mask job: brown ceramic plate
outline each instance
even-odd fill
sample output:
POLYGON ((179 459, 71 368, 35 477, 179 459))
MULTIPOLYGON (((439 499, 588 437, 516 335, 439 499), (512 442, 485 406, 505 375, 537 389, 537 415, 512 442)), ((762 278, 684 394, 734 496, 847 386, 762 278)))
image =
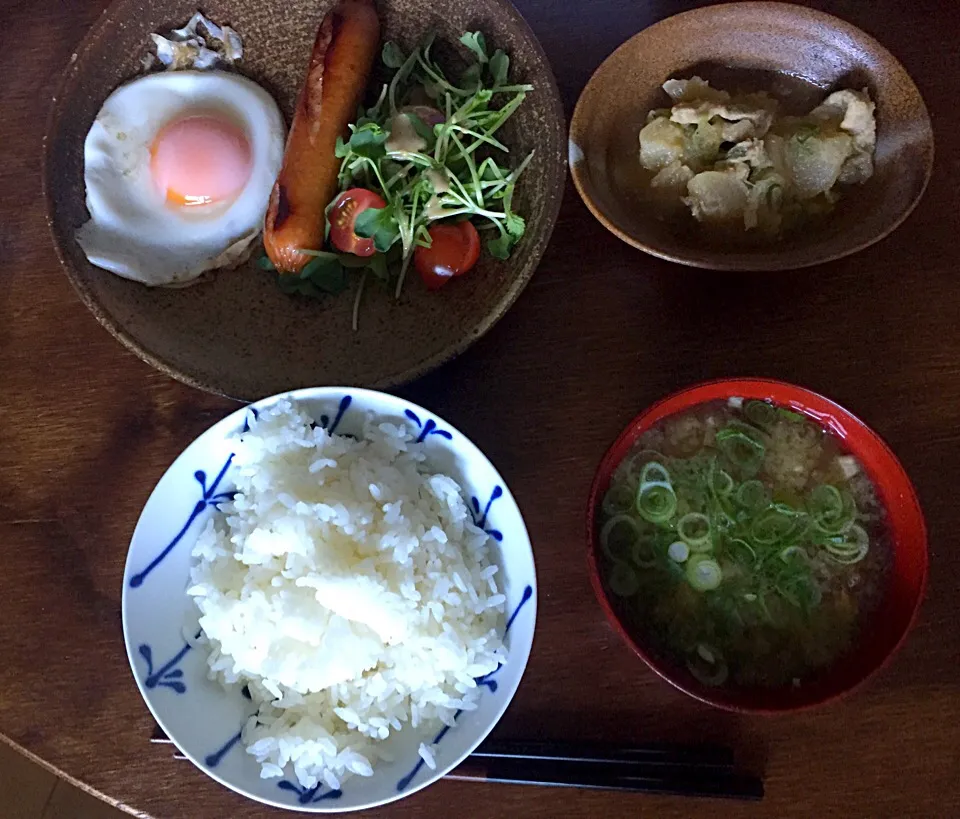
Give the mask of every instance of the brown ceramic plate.
MULTIPOLYGON (((104 100, 116 86, 138 74, 150 32, 167 30, 187 22, 198 5, 190 0, 118 0, 102 15, 67 68, 53 105, 46 134, 44 178, 49 222, 61 260, 81 299, 116 338, 155 367, 193 386, 242 399, 253 399, 299 387, 328 383, 384 387, 417 377, 457 354, 488 330, 515 300, 532 275, 552 232, 564 184, 563 115, 555 80, 546 57, 525 21, 507 0, 456 0, 447 4, 425 0, 384 0, 378 3, 384 37, 408 46, 432 29, 440 42, 455 43, 464 30, 479 30, 510 55, 513 78, 536 87, 503 130, 503 140, 517 159, 535 148, 536 153, 518 188, 515 209, 527 219, 527 231, 508 262, 498 262, 484 253, 473 272, 432 294, 412 275, 398 304, 384 292, 365 293, 359 332, 351 331, 352 292, 320 302, 282 295, 271 275, 257 269, 253 262, 185 290, 151 289, 90 265, 74 238, 75 229, 87 219, 82 163, 84 138, 104 100)), ((333 0, 290 0, 274 3, 257 0, 210 0, 202 11, 217 23, 233 25, 244 39, 244 59, 239 69, 273 94, 288 120, 318 26, 333 0)))
POLYGON ((849 255, 883 238, 901 224, 922 196, 933 167, 933 136, 929 116, 918 90, 898 60, 870 36, 838 18, 797 5, 767 2, 751 2, 711 6, 673 16, 637 34, 614 52, 595 73, 581 95, 572 118, 569 147, 571 171, 577 189, 592 212, 612 232, 629 244, 665 259, 697 267, 733 270, 772 270, 805 267, 849 255), (809 110, 831 90, 867 87, 877 105, 878 138, 875 175, 861 188, 849 189, 832 214, 822 223, 773 243, 715 242, 702 235, 692 217, 673 221, 662 220, 637 197, 638 137, 648 111, 669 101, 660 85, 672 77, 686 78, 698 74, 724 89, 767 90, 801 110, 809 110))

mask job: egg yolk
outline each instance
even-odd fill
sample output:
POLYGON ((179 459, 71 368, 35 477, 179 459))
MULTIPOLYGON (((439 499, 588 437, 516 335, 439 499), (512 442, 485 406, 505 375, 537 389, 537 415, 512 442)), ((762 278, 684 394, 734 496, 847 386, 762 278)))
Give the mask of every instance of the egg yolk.
POLYGON ((151 146, 151 173, 156 184, 170 205, 181 207, 204 205, 226 201, 237 195, 247 183, 251 173, 252 159, 250 145, 244 133, 231 122, 210 115, 195 115, 172 121, 159 131, 151 146))

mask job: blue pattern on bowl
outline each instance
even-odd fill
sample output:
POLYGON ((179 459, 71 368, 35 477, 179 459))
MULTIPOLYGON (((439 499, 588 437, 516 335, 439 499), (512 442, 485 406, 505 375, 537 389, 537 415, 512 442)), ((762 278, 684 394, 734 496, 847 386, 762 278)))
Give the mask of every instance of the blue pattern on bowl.
POLYGON ((191 645, 187 642, 182 649, 168 662, 154 671, 153 665, 152 650, 148 644, 141 644, 138 648, 138 652, 145 660, 147 664, 147 675, 144 681, 145 688, 151 689, 158 686, 170 688, 180 695, 186 692, 186 685, 182 682, 183 671, 176 667, 183 658, 191 649, 191 645))
MULTIPOLYGON (((285 779, 277 783, 280 789, 297 793, 297 801, 301 804, 307 804, 329 799, 339 799, 343 793, 340 789, 331 790, 321 793, 322 784, 307 790, 297 783, 285 779)), ((205 758, 205 763, 210 767, 216 767, 223 758, 241 740, 241 732, 238 732, 219 749, 205 758)), ((507 620, 503 635, 505 639, 521 610, 532 597, 532 587, 527 585, 520 602, 507 620)), ((504 667, 501 663, 497 668, 485 675, 474 679, 479 687, 487 687, 491 693, 495 693, 499 684, 492 678, 504 667)), ((421 757, 410 772, 397 782, 397 791, 406 789, 425 764, 421 757)), ((440 742, 452 726, 444 726, 436 735, 430 744, 435 745, 440 742)), ((454 721, 463 712, 458 710, 454 716, 454 721)))
POLYGON ((241 741, 241 731, 237 731, 224 745, 214 752, 204 757, 204 761, 207 766, 212 768, 216 767, 231 749, 241 741))
MULTIPOLYGON (((521 600, 507 621, 503 637, 505 639, 512 625, 520 611, 531 598, 533 592, 532 587, 528 585, 524 590, 521 600)), ((503 662, 497 668, 485 675, 474 679, 478 686, 486 686, 492 694, 496 691, 498 686, 496 681, 492 679, 503 667, 503 662)), ((421 757, 411 771, 398 781, 396 788, 399 792, 407 788, 417 773, 427 764, 421 757)), ((431 744, 436 745, 448 733, 452 726, 444 726, 434 738, 431 744)), ((458 710, 453 717, 455 722, 463 710, 458 710)))
POLYGON ((486 532, 491 537, 498 542, 503 541, 503 535, 499 530, 492 528, 486 528, 487 519, 490 509, 494 502, 503 495, 503 490, 500 485, 496 485, 481 513, 480 502, 476 496, 471 496, 471 506, 470 510, 474 525, 486 532))
POLYGON ((233 498, 233 491, 217 493, 218 487, 228 471, 234 456, 232 452, 208 489, 206 485, 206 471, 198 470, 194 473, 194 477, 201 487, 201 497, 194 506, 186 521, 179 531, 167 545, 150 563, 144 570, 132 576, 129 582, 130 588, 137 588, 141 586, 148 575, 157 568, 182 539, 195 521, 208 507, 233 498))
POLYGON ((331 789, 321 793, 323 785, 318 785, 309 789, 304 788, 300 785, 287 780, 283 780, 278 783, 278 787, 283 790, 291 791, 297 794, 297 802, 300 804, 309 804, 318 802, 329 799, 339 799, 343 794, 342 790, 338 789, 331 789))
POLYGON ((452 441, 452 434, 448 431, 439 428, 433 419, 428 419, 423 423, 418 415, 408 408, 405 412, 405 416, 416 423, 420 433, 416 440, 417 443, 422 443, 431 435, 437 435, 452 441))
MULTIPOLYGON (((216 506, 221 502, 232 499, 234 495, 232 491, 217 493, 216 489, 228 471, 235 453, 231 453, 209 488, 206 487, 206 472, 202 470, 196 471, 194 477, 201 486, 202 494, 183 526, 170 542, 144 570, 130 577, 129 585, 133 588, 140 587, 146 578, 180 542, 197 518, 210 506, 216 506)), ((332 425, 327 415, 320 415, 319 425, 324 428, 332 435, 335 431, 352 401, 352 396, 346 394, 341 398, 332 425)), ((249 420, 245 418, 241 433, 249 430, 249 420)), ((254 419, 258 419, 258 411, 250 406, 249 411, 253 414, 254 419)), ((427 422, 435 426, 435 422, 431 421, 427 422)))
MULTIPOLYGON (((234 456, 232 452, 207 487, 207 471, 197 469, 193 476, 201 487, 201 496, 194 505, 185 522, 174 536, 144 569, 130 577, 129 589, 139 589, 153 570, 157 568, 184 538, 200 515, 210 507, 219 508, 218 504, 233 498, 234 491, 218 491, 223 482, 229 484, 228 475, 234 456)), ((152 648, 146 643, 139 644, 137 651, 146 663, 146 677, 142 679, 142 686, 148 690, 167 688, 179 695, 186 694, 187 688, 183 670, 178 666, 194 646, 186 641, 183 646, 169 661, 155 668, 152 648)), ((497 500, 504 496, 504 488, 497 482, 484 505, 476 495, 471 495, 468 507, 474 524, 497 542, 502 542, 504 537, 500 529, 490 524, 491 510, 497 500)), ((278 789, 294 795, 299 806, 342 798, 343 790, 326 789, 322 783, 313 788, 305 788, 293 781, 285 779, 277 782, 278 789)), ((417 443, 423 443, 433 435, 452 442, 453 434, 437 425, 436 420, 405 408, 403 415, 416 425, 417 443)), ((318 424, 332 434, 337 430, 353 401, 353 395, 344 394, 340 398, 332 418, 327 414, 320 414, 318 424)), ((219 748, 203 757, 204 765, 214 769, 241 741, 241 732, 237 731, 219 748)), ((504 632, 504 639, 520 612, 533 595, 533 587, 527 583, 521 599, 507 620, 504 632)), ((424 761, 419 758, 412 770, 397 782, 396 792, 405 791, 424 766, 424 761)), ((475 680, 478 686, 486 686, 491 693, 497 692, 498 684, 494 677, 504 668, 502 664, 491 672, 475 680)), ((449 733, 451 726, 444 726, 433 739, 432 744, 437 744, 449 733)), ((249 430, 249 418, 245 414, 240 434, 249 430)), ((256 407, 247 408, 255 420, 258 416, 256 407)), ((249 695, 244 686, 243 695, 249 700, 249 695)), ((455 721, 462 712, 458 711, 454 717, 455 721)), ((358 778, 359 785, 364 779, 358 778)))
POLYGON ((328 415, 321 414, 319 421, 320 426, 324 428, 330 434, 334 434, 343 418, 343 417, 353 400, 351 395, 347 394, 342 397, 339 403, 337 411, 331 425, 328 415))

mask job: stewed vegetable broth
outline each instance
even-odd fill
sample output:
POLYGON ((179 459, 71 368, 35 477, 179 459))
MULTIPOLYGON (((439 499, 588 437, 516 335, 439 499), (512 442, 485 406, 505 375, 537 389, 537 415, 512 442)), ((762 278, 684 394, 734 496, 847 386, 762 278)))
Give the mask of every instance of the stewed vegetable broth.
POLYGON ((599 512, 602 578, 624 615, 647 635, 655 652, 688 668, 698 680, 709 685, 766 686, 798 685, 852 647, 862 623, 882 597, 891 551, 885 516, 869 477, 839 439, 805 416, 765 402, 735 400, 710 402, 669 418, 644 433, 616 470, 599 512))

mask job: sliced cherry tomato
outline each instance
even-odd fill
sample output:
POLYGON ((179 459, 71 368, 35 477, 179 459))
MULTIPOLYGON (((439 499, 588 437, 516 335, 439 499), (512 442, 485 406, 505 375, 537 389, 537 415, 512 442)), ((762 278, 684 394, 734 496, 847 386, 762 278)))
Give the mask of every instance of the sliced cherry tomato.
POLYGON ((431 247, 418 246, 414 253, 414 265, 428 289, 435 290, 442 286, 452 277, 464 274, 474 266, 479 256, 480 248, 480 240, 476 229, 469 220, 456 223, 435 224, 428 229, 431 240, 431 247))
POLYGON ((372 256, 376 252, 373 238, 360 238, 353 230, 358 215, 368 208, 386 208, 386 203, 377 193, 361 188, 353 188, 343 192, 338 196, 329 212, 330 238, 332 245, 340 251, 362 257, 372 256))

